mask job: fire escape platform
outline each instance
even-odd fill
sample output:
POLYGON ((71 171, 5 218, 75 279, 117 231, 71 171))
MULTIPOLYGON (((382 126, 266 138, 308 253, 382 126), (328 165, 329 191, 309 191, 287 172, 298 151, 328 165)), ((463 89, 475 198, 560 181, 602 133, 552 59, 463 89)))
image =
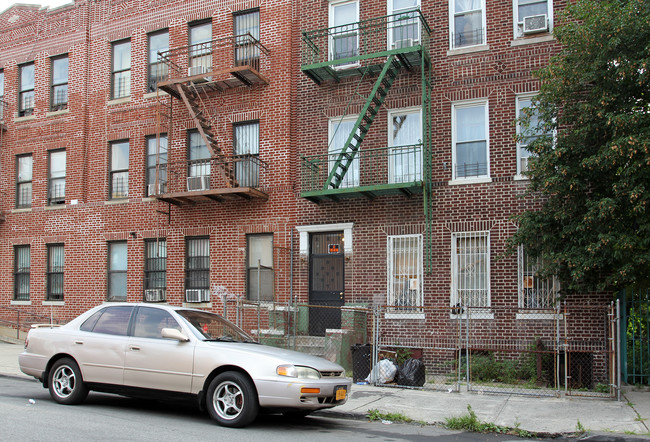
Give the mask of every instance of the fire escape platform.
POLYGON ((263 200, 268 200, 268 195, 258 189, 250 187, 234 187, 228 188, 209 189, 201 191, 192 191, 169 193, 154 195, 151 196, 157 199, 177 206, 192 205, 202 202, 210 201, 215 202, 224 202, 236 200, 252 200, 256 199, 263 200))
POLYGON ((197 75, 171 79, 166 81, 159 82, 157 87, 176 98, 181 99, 177 89, 177 84, 187 85, 191 83, 192 87, 200 91, 213 92, 219 92, 243 86, 251 86, 259 84, 269 84, 269 80, 253 67, 248 65, 231 67, 226 69, 208 72, 197 75))
POLYGON ((339 189, 324 189, 301 192, 301 197, 313 202, 318 203, 325 201, 340 201, 341 199, 364 198, 371 200, 379 196, 388 195, 401 195, 409 197, 414 195, 423 193, 423 181, 415 181, 417 182, 383 184, 363 186, 338 188, 339 189))

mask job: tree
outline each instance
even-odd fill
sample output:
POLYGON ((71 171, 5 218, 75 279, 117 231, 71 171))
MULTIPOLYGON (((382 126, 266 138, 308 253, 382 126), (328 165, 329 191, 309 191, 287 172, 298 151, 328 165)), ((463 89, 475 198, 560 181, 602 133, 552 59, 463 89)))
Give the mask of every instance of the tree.
POLYGON ((578 0, 563 11, 554 34, 562 48, 546 67, 537 72, 542 85, 534 103, 540 121, 528 110, 518 123, 533 132, 549 134, 533 141, 528 147, 532 154, 528 174, 530 181, 527 196, 533 198, 539 210, 529 210, 514 216, 519 229, 509 241, 511 252, 521 243, 529 255, 542 258, 541 276, 558 275, 566 293, 599 290, 615 290, 632 285, 647 285, 650 280, 650 2, 646 0, 578 0))

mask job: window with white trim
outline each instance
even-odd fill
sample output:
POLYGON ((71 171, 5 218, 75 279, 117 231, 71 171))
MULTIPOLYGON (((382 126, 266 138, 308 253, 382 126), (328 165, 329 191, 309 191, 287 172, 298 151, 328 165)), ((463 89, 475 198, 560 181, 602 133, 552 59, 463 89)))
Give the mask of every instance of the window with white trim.
POLYGON ((128 260, 127 241, 115 241, 108 243, 108 253, 109 257, 108 266, 108 292, 107 301, 127 301, 127 276, 128 260))
POLYGON ((337 60, 351 57, 355 57, 359 55, 359 29, 358 25, 359 17, 359 2, 356 0, 348 1, 331 2, 329 8, 329 56, 330 60, 337 60))
POLYGON ((389 182, 394 183, 414 182, 422 180, 422 134, 421 109, 416 109, 392 111, 389 114, 389 144, 390 148, 389 157, 389 182))
POLYGON ((484 0, 450 0, 450 14, 451 44, 452 49, 485 44, 486 40, 485 29, 485 4, 484 0))
POLYGON ((273 253, 273 233, 268 234, 253 234, 247 235, 247 299, 251 300, 274 301, 274 276, 273 253))
MULTIPOLYGON (((329 120, 328 173, 333 169, 341 151, 345 148, 345 143, 350 135, 357 119, 356 115, 333 118, 329 120)), ((360 180, 359 153, 357 152, 340 184, 339 188, 351 187, 355 187, 359 186, 360 180)), ((361 133, 357 128, 357 134, 361 133)))
POLYGON ((452 176, 454 180, 489 177, 489 162, 488 113, 488 101, 454 104, 452 108, 452 124, 453 128, 452 141, 452 159, 453 165, 452 176))
POLYGON ((535 155, 528 150, 527 146, 537 139, 547 134, 544 132, 543 123, 539 118, 539 113, 537 109, 533 104, 534 95, 516 96, 517 112, 517 133, 518 137, 517 146, 517 176, 525 176, 528 169, 528 161, 530 157, 535 155), (528 117, 529 121, 528 126, 524 128, 519 119, 523 117, 528 117))
POLYGON ((543 261, 539 258, 535 259, 528 256, 523 246, 520 245, 518 251, 518 304, 519 308, 528 309, 550 309, 554 307, 559 294, 560 286, 558 278, 554 277, 542 278, 538 275, 538 271, 542 266, 543 261))
POLYGON ((490 291, 490 237, 489 232, 460 232, 452 234, 452 283, 451 306, 461 309, 465 307, 477 307, 482 308, 491 306, 490 291))
POLYGON ((393 312, 417 312, 423 305, 422 287, 423 265, 423 248, 422 235, 410 235, 388 236, 387 251, 388 264, 387 275, 388 295, 387 304, 393 312))
POLYGON ((514 0, 513 7, 514 17, 515 37, 521 37, 527 34, 532 35, 544 32, 548 32, 552 29, 553 15, 552 17, 553 7, 552 0, 514 0), (524 19, 529 21, 526 31, 524 28, 524 19))
POLYGON ((409 47, 419 44, 421 40, 420 23, 419 14, 415 11, 420 9, 420 0, 388 0, 387 13, 390 17, 389 19, 388 48, 393 49, 409 47))

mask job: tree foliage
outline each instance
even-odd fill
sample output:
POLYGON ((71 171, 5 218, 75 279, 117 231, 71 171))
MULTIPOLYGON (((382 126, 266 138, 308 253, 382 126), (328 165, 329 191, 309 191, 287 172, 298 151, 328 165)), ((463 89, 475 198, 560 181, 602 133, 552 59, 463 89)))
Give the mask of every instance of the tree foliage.
POLYGON ((541 137, 527 147, 535 156, 529 160, 529 196, 535 197, 542 209, 526 211, 514 217, 520 228, 510 240, 511 251, 522 243, 529 254, 543 258, 542 275, 557 274, 566 292, 601 290, 614 290, 631 285, 647 284, 650 280, 650 2, 646 0, 579 0, 569 4, 560 16, 554 34, 562 48, 546 67, 536 73, 542 84, 535 101, 540 123, 526 115, 520 121, 520 125, 539 124, 538 130, 553 134, 541 137))

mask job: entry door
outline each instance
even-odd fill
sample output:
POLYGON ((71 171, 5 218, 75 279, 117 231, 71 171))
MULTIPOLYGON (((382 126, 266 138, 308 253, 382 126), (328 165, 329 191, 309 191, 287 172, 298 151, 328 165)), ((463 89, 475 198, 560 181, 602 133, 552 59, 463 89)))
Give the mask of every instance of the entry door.
POLYGON ((309 331, 311 336, 325 336, 325 329, 341 329, 341 315, 340 308, 344 303, 344 273, 343 232, 332 232, 330 233, 315 233, 310 236, 310 282, 309 303, 313 306, 324 306, 336 308, 325 308, 311 307, 309 317, 309 331))

